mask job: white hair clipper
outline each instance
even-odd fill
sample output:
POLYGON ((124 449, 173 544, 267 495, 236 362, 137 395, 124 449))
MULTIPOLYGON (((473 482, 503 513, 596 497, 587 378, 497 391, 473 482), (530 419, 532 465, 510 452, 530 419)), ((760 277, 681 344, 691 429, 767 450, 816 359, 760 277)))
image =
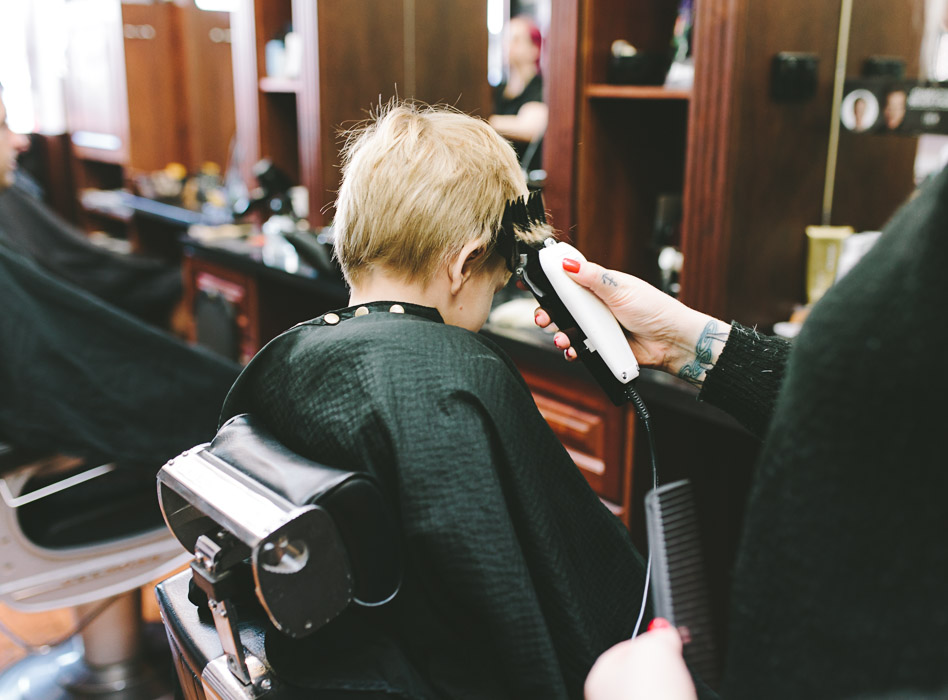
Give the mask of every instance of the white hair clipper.
POLYGON ((622 328, 605 304, 591 292, 571 279, 561 265, 564 258, 569 258, 582 263, 586 259, 575 247, 550 237, 535 246, 521 241, 517 235, 517 229, 523 230, 546 222, 540 192, 534 191, 525 202, 522 198, 507 203, 497 244, 498 250, 505 258, 508 268, 521 279, 560 330, 566 334, 579 357, 616 406, 629 401, 627 387, 639 374, 638 364, 622 328))

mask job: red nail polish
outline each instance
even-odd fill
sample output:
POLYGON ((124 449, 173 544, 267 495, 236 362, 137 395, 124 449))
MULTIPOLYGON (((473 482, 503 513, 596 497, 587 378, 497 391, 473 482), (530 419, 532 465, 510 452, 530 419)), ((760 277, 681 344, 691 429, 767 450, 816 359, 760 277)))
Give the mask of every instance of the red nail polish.
POLYGON ((562 265, 565 270, 569 272, 576 273, 580 270, 580 262, 567 258, 562 259, 562 265))
POLYGON ((557 348, 561 348, 562 349, 560 338, 556 335, 554 338, 554 344, 557 348))
POLYGON ((654 618, 651 622, 648 627, 648 631, 663 629, 667 629, 671 627, 670 623, 666 619, 662 618, 654 618))

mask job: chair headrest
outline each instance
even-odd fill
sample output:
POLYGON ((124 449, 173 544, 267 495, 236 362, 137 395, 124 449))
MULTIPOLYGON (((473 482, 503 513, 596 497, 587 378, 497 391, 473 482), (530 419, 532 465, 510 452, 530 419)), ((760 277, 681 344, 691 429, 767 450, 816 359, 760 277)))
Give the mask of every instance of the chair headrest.
POLYGON ((366 606, 382 605, 397 593, 401 579, 401 558, 397 522, 377 482, 369 473, 328 467, 301 456, 288 449, 250 415, 244 413, 229 420, 210 443, 193 448, 166 464, 159 473, 159 498, 167 524, 182 545, 193 552, 200 536, 224 530, 249 550, 258 595, 275 626, 293 637, 306 636, 343 611, 352 602, 366 606))

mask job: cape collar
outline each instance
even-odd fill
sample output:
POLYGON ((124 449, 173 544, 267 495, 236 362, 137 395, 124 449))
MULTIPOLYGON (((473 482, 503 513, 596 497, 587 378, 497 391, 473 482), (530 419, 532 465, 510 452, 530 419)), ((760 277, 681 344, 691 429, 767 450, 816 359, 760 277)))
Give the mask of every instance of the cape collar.
POLYGON ((387 313, 402 314, 420 317, 443 324, 443 319, 438 309, 405 302, 387 301, 376 301, 329 312, 313 320, 321 325, 335 325, 341 322, 352 318, 370 314, 387 313))

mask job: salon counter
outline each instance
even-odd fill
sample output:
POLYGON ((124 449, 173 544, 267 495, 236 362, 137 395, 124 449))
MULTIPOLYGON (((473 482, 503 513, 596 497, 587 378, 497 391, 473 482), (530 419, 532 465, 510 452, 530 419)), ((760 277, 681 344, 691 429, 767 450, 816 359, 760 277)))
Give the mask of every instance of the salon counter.
MULTIPOLYGON (((578 381, 587 383, 592 391, 600 391, 588 370, 580 362, 566 362, 562 352, 553 345, 552 335, 538 328, 513 328, 487 323, 481 331, 500 346, 517 362, 518 366, 524 365, 534 370, 572 377, 578 381)), ((697 401, 698 390, 690 384, 672 375, 656 370, 641 368, 636 387, 650 407, 653 403, 673 407, 679 411, 719 425, 724 428, 743 432, 747 432, 733 417, 713 406, 697 401)))
POLYGON ((184 300, 193 320, 190 326, 190 339, 244 364, 271 339, 291 326, 347 304, 348 291, 340 276, 316 268, 285 249, 272 256, 265 256, 263 235, 248 238, 225 238, 204 241, 188 236, 181 238, 183 257, 184 300))

